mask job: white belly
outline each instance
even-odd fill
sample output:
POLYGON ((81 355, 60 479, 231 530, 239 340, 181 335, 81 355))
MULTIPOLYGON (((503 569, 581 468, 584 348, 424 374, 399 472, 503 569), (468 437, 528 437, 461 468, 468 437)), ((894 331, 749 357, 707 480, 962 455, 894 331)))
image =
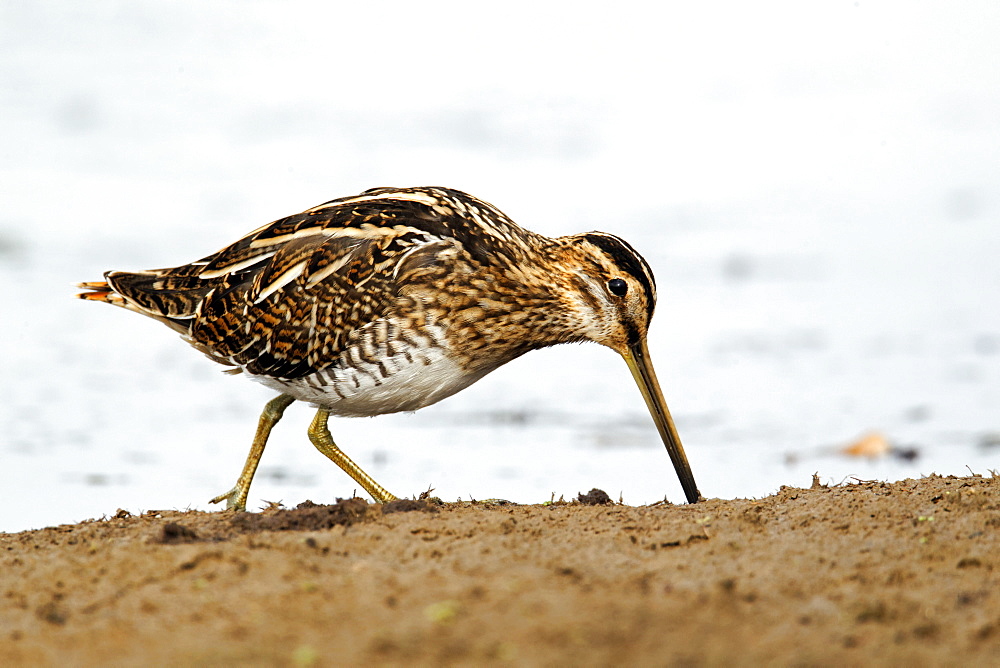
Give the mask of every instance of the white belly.
MULTIPOLYGON (((379 359, 384 369, 377 365, 353 360, 351 365, 342 364, 299 379, 285 380, 260 375, 248 374, 251 378, 271 388, 305 402, 328 409, 332 415, 359 417, 406 411, 414 411, 437 402, 454 394, 480 379, 487 371, 470 374, 449 358, 444 348, 430 348, 410 351, 379 359)), ((341 361, 346 361, 346 353, 341 361)))

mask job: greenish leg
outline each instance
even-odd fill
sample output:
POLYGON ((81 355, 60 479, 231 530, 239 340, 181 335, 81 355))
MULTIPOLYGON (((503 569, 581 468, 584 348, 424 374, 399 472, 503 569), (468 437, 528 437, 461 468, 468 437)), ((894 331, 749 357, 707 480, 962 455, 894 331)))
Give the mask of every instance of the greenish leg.
POLYGON ((386 503, 397 498, 380 485, 345 454, 340 449, 333 441, 327 426, 329 412, 325 409, 319 409, 309 428, 308 434, 311 441, 320 452, 335 463, 367 491, 377 502, 386 503))
POLYGON ((250 486, 271 431, 274 426, 281 418, 284 411, 294 400, 291 396, 282 394, 267 403, 259 419, 258 428, 245 464, 241 474, 234 488, 228 492, 213 498, 209 503, 219 503, 226 500, 226 510, 245 511, 250 486))

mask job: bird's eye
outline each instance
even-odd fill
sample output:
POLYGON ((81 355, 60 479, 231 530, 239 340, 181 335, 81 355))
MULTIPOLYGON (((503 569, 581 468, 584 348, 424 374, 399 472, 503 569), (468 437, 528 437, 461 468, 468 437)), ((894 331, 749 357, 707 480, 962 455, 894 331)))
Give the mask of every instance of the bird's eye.
POLYGON ((628 284, 623 280, 619 278, 613 278, 607 284, 608 290, 613 294, 620 297, 625 296, 628 290, 628 284))

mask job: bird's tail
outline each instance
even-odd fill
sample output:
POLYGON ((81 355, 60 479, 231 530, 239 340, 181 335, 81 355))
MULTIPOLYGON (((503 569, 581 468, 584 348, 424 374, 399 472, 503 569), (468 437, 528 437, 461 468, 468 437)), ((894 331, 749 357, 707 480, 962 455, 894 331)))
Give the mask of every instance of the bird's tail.
POLYGON ((93 282, 83 282, 76 284, 76 287, 88 291, 75 295, 80 299, 104 302, 120 306, 126 306, 124 298, 111 287, 107 281, 95 281, 93 282))

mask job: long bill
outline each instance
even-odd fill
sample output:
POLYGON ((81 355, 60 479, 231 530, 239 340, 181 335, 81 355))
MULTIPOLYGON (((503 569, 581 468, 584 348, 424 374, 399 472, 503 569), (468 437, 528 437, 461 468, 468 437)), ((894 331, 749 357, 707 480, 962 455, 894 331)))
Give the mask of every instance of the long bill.
POLYGON ((662 393, 649 356, 646 340, 642 339, 637 343, 628 347, 623 355, 648 407, 679 478, 688 503, 699 502, 700 496, 693 474, 671 416, 662 393))

